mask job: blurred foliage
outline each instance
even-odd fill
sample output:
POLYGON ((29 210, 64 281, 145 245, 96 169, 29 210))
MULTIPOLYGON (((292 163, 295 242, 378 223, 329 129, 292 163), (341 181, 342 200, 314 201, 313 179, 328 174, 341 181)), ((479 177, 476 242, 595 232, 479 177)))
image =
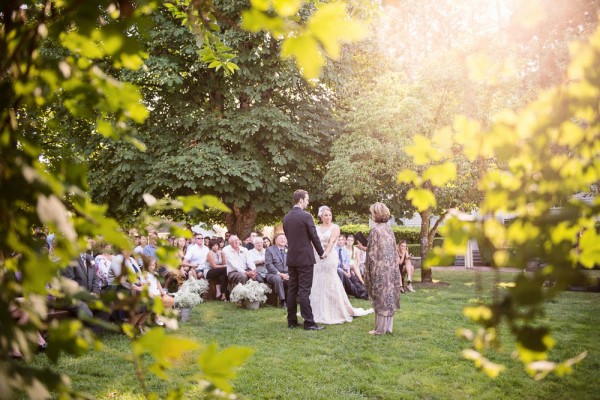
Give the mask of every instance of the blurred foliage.
POLYGON ((328 57, 334 60, 340 59, 341 51, 341 44, 358 41, 365 38, 368 34, 367 25, 363 20, 364 16, 370 14, 364 12, 363 4, 359 7, 352 7, 344 1, 328 2, 318 0, 307 2, 300 0, 285 1, 273 0, 251 0, 252 9, 245 11, 242 15, 242 27, 251 32, 267 31, 274 38, 282 40, 280 52, 281 58, 293 58, 303 77, 314 84, 313 80, 319 77, 328 57), (307 10, 302 10, 303 6, 310 10, 310 16, 304 21, 300 16, 307 10))
MULTIPOLYGON (((515 267, 525 269, 530 261, 537 261, 543 266, 530 274, 521 275, 507 293, 493 302, 465 308, 464 314, 482 326, 478 332, 461 331, 461 335, 472 341, 473 348, 464 351, 464 356, 493 378, 505 368, 486 358, 484 351, 500 346, 496 330, 505 321, 516 339, 516 355, 531 376, 541 379, 550 373, 562 374, 571 372, 573 365, 585 358, 586 351, 563 362, 548 361, 548 353, 554 345, 549 328, 539 319, 544 317, 544 304, 569 286, 585 284, 586 276, 577 266, 591 268, 600 256, 600 241, 594 224, 600 213, 600 197, 589 203, 575 196, 581 193, 597 193, 600 179, 600 77, 597 67, 600 63, 600 28, 588 40, 571 44, 572 59, 568 66, 566 81, 562 84, 540 92, 537 98, 519 111, 502 111, 495 116, 493 124, 486 128, 480 122, 461 116, 456 117, 452 126, 437 131, 432 138, 419 136, 420 147, 411 152, 415 162, 451 163, 448 149, 465 155, 470 161, 485 160, 488 167, 480 177, 478 185, 485 196, 479 207, 482 217, 474 219, 456 212, 441 230, 445 238, 443 247, 434 251, 430 261, 435 265, 442 257, 453 256, 463 253, 470 236, 491 248, 494 264, 498 267, 515 267), (510 223, 504 225, 503 218, 510 215, 510 223)), ((430 167, 415 177, 421 178, 431 171, 430 167)), ((423 191, 430 189, 421 185, 423 191)))

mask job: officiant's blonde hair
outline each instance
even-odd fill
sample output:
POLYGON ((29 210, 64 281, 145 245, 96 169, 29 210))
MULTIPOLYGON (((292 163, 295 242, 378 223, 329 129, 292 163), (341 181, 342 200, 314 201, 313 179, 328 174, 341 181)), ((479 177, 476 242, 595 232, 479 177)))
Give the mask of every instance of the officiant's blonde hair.
POLYGON ((390 211, 386 205, 380 202, 376 202, 370 206, 370 210, 373 221, 377 223, 388 222, 391 217, 390 211))

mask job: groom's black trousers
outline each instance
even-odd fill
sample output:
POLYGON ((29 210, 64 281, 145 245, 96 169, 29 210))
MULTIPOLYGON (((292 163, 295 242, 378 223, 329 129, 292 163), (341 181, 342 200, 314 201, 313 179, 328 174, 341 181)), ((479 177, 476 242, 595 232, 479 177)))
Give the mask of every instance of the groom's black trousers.
POLYGON ((289 278, 287 298, 288 314, 288 325, 294 325, 298 323, 297 312, 297 304, 299 299, 301 315, 304 320, 304 328, 315 325, 310 302, 310 297, 313 278, 313 265, 307 266, 288 266, 289 274, 289 278))

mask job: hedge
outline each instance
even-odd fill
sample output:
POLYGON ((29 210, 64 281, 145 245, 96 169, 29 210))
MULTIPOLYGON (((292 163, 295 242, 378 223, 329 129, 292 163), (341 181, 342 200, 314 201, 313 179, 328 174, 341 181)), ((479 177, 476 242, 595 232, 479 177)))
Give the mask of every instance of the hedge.
MULTIPOLYGON (((392 227, 397 243, 402 240, 406 240, 408 244, 420 244, 420 228, 414 228, 398 226, 392 227)), ((367 235, 371 228, 366 224, 354 224, 348 225, 340 226, 341 233, 346 235, 351 234, 355 235, 359 231, 366 235, 367 235)), ((434 246, 441 246, 443 239, 436 232, 436 236, 434 239, 434 246)), ((420 254, 419 250, 416 254, 420 254)))

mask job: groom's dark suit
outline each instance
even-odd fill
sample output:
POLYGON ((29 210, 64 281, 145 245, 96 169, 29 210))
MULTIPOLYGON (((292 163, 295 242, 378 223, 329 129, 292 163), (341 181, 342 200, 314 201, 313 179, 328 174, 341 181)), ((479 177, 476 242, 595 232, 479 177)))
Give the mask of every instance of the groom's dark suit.
POLYGON ((324 251, 320 242, 312 216, 297 205, 283 218, 283 227, 288 243, 287 263, 289 272, 289 279, 287 300, 288 310, 288 326, 298 325, 297 312, 297 303, 299 298, 301 313, 305 328, 315 325, 310 302, 310 298, 315 260, 313 245, 319 256, 323 255, 324 251))

